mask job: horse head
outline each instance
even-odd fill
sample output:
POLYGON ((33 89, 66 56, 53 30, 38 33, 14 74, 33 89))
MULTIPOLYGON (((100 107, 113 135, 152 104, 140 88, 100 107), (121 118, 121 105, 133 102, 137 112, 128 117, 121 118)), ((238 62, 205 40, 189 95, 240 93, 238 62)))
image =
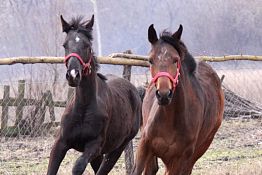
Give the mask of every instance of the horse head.
POLYGON ((181 24, 179 28, 174 34, 167 32, 163 32, 159 40, 155 31, 153 24, 148 28, 148 39, 151 44, 152 48, 149 54, 150 69, 152 77, 151 84, 154 84, 156 88, 156 95, 159 105, 166 105, 170 104, 172 99, 175 92, 176 87, 178 83, 181 67, 181 63, 184 57, 183 46, 182 42, 180 40, 182 34, 183 28, 181 24))
POLYGON ((92 74, 92 71, 96 71, 96 61, 93 57, 92 44, 92 30, 94 22, 94 14, 89 21, 82 21, 82 17, 74 18, 69 23, 64 20, 61 14, 61 20, 63 31, 67 34, 64 42, 63 46, 65 50, 65 64, 67 68, 66 78, 70 86, 74 87, 79 86, 83 76, 88 76, 92 74))

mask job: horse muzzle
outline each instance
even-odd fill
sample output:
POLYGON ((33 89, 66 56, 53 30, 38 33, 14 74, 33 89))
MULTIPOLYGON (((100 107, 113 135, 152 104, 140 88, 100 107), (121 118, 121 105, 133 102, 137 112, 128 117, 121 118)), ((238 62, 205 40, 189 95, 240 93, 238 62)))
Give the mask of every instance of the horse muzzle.
POLYGON ((156 90, 156 94, 157 100, 159 105, 167 105, 171 103, 173 96, 173 92, 172 90, 168 90, 164 91, 156 90))
POLYGON ((74 69, 70 69, 72 70, 67 70, 66 77, 66 78, 68 82, 69 86, 73 87, 77 87, 80 83, 81 79, 81 71, 74 69))

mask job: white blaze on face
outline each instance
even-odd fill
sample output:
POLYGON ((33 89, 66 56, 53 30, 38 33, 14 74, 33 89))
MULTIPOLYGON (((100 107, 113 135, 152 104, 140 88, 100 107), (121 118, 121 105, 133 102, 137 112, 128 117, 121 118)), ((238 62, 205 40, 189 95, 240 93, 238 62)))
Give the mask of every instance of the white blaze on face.
POLYGON ((78 42, 80 41, 80 38, 77 36, 76 35, 75 41, 78 42))
POLYGON ((165 61, 163 60, 168 59, 167 54, 167 50, 164 46, 162 49, 161 47, 161 51, 159 55, 158 54, 158 59, 161 60, 165 61))
POLYGON ((74 78, 76 78, 76 73, 75 69, 72 69, 70 72, 71 76, 74 78))

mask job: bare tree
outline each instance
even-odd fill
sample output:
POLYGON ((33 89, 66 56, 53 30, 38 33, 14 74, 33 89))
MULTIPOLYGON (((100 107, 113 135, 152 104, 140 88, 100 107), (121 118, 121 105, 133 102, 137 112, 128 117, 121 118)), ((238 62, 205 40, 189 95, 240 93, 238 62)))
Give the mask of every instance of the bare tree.
POLYGON ((92 2, 94 11, 95 18, 96 32, 97 36, 97 40, 98 48, 97 46, 98 50, 98 56, 102 56, 102 48, 101 39, 101 35, 99 21, 99 15, 97 5, 97 0, 89 0, 92 2))

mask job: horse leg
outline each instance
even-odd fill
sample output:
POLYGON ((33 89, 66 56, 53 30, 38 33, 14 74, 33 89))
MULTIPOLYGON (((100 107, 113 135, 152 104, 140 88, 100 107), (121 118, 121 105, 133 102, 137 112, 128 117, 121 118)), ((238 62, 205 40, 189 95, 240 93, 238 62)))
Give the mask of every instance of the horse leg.
MULTIPOLYGON (((103 155, 101 155, 93 159, 90 163, 93 170, 95 174, 97 173, 99 169, 103 159, 103 155)), ((82 158, 79 158, 79 162, 80 161, 85 161, 83 160, 84 159, 80 160, 82 158)), ((82 164, 81 162, 80 164, 82 164)))
POLYGON ((74 166, 72 170, 72 174, 75 175, 79 175, 83 174, 88 163, 101 154, 101 152, 102 138, 100 137, 96 139, 89 142, 85 145, 85 148, 83 153, 76 161, 74 166))
POLYGON ((99 156, 90 162, 91 164, 92 169, 94 170, 95 174, 97 173, 99 169, 103 159, 103 155, 101 155, 99 156))
POLYGON ((192 156, 191 160, 188 167, 187 166, 187 171, 186 169, 187 174, 191 174, 193 168, 196 162, 207 150, 211 144, 213 140, 216 130, 212 133, 211 133, 206 141, 197 147, 193 155, 192 156))
POLYGON ((136 152, 136 157, 134 167, 132 173, 132 175, 141 175, 146 165, 147 162, 148 164, 148 159, 153 156, 150 156, 150 154, 151 154, 145 142, 145 140, 146 139, 142 138, 141 139, 136 152))
POLYGON ((120 147, 109 153, 105 155, 104 159, 103 160, 99 170, 96 175, 107 175, 111 170, 112 169, 119 158, 124 150, 126 146, 129 142, 129 139, 128 141, 123 143, 120 147))
POLYGON ((61 163, 64 158, 66 153, 68 150, 68 148, 65 143, 62 142, 61 139, 57 139, 51 151, 49 161, 47 175, 53 175, 57 174, 57 172, 61 163))
POLYGON ((145 175, 156 175, 157 172, 159 168, 158 165, 157 157, 152 155, 150 158, 148 158, 146 165, 144 169, 145 169, 144 172, 145 175))

